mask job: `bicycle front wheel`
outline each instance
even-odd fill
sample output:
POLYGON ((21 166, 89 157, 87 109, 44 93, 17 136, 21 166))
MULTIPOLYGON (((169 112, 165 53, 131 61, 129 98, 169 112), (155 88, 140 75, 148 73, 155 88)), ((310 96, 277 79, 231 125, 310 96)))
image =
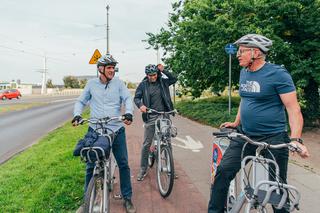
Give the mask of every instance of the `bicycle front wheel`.
POLYGON ((174 181, 174 165, 172 151, 169 146, 161 146, 160 151, 160 161, 158 161, 157 170, 157 178, 158 188, 161 195, 161 196, 165 198, 169 196, 172 190, 174 181))
MULTIPOLYGON (((86 194, 85 195, 85 212, 90 213, 97 213, 104 212, 103 207, 104 209, 104 180, 103 176, 95 176, 93 177, 92 177, 89 183, 86 194)), ((109 194, 109 190, 105 190, 107 194, 107 198, 109 194)), ((106 205, 108 205, 108 202, 106 202, 106 205)))

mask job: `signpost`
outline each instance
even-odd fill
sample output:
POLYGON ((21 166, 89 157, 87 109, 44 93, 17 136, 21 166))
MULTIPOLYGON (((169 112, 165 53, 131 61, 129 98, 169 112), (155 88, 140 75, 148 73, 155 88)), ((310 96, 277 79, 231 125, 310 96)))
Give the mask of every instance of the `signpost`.
POLYGON ((91 58, 89 62, 89 64, 96 64, 98 60, 101 56, 101 54, 97 48, 94 52, 94 53, 91 58))
POLYGON ((225 51, 229 56, 229 83, 228 90, 229 102, 228 106, 229 105, 228 109, 229 113, 230 116, 231 112, 231 57, 233 53, 234 55, 237 51, 237 49, 234 44, 230 43, 225 46, 225 51))
MULTIPOLYGON (((89 62, 89 64, 96 64, 98 60, 101 56, 101 54, 98 49, 96 49, 93 54, 89 62)), ((97 71, 97 78, 98 76, 98 69, 97 71)))

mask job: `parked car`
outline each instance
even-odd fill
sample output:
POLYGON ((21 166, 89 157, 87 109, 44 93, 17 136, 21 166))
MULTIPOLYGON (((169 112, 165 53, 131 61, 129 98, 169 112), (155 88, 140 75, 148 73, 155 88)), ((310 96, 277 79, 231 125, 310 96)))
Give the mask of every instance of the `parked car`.
POLYGON ((6 90, 1 90, 0 93, 0 99, 4 100, 7 99, 17 98, 17 99, 21 98, 21 94, 19 90, 15 89, 10 89, 6 90))

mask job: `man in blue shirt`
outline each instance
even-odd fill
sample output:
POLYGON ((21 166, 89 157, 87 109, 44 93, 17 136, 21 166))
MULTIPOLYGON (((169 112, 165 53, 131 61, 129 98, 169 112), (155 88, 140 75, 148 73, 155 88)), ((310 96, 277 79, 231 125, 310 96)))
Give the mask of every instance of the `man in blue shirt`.
MULTIPOLYGON (((303 158, 309 157, 309 153, 307 149, 303 144, 301 137, 303 125, 303 119, 297 99, 296 91, 291 77, 287 70, 278 65, 272 64, 265 61, 266 54, 269 50, 272 44, 271 40, 263 36, 255 34, 249 34, 244 36, 235 42, 239 47, 237 54, 240 66, 245 67, 241 70, 240 77, 240 86, 239 90, 241 101, 235 121, 223 123, 220 127, 238 127, 241 123, 242 131, 249 137, 257 141, 262 140, 270 144, 275 144, 293 141, 302 151, 298 154, 303 158), (286 128, 287 124, 285 110, 286 109, 288 115, 291 134, 289 138, 286 128)), ((241 152, 244 144, 238 141, 231 141, 229 147, 226 151, 220 164, 217 169, 213 185, 211 189, 211 195, 208 208, 208 213, 223 213, 227 197, 228 189, 231 181, 239 170, 241 162, 241 152)), ((280 176, 284 183, 286 183, 287 177, 288 155, 288 148, 271 150, 280 168, 280 176)), ((255 147, 248 145, 245 155, 255 155, 255 147)), ((282 210, 274 209, 275 212, 288 212, 284 207, 282 210)))
MULTIPOLYGON (((81 115, 84 108, 89 101, 90 107, 90 118, 97 118, 121 116, 121 107, 123 103, 125 106, 124 123, 130 125, 132 121, 133 105, 131 96, 125 84, 119 78, 115 77, 115 67, 117 63, 112 57, 111 55, 105 55, 100 58, 97 63, 97 68, 100 74, 99 78, 89 80, 85 87, 83 92, 75 104, 74 111, 74 117, 71 123, 75 126, 79 124, 82 120, 81 115)), ((128 163, 128 156, 127 151, 125 129, 123 123, 120 121, 114 121, 109 123, 107 127, 114 131, 116 135, 112 146, 112 150, 119 168, 121 193, 124 200, 124 206, 127 212, 131 213, 136 211, 131 200, 132 192, 130 170, 128 163)), ((94 163, 87 163, 85 183, 85 192, 87 187, 93 174, 94 163)), ((89 126, 88 132, 93 132, 93 127, 89 126)))

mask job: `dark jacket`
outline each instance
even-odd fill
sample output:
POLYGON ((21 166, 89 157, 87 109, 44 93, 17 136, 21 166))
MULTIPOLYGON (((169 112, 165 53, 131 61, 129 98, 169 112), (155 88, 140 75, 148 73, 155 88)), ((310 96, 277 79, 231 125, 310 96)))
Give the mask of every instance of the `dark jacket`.
MULTIPOLYGON (((165 70, 162 73, 166 75, 169 78, 163 78, 162 74, 158 74, 158 78, 157 81, 159 81, 161 90, 161 96, 166 109, 170 111, 174 109, 173 104, 171 100, 169 88, 169 86, 177 82, 177 78, 169 72, 165 70)), ((147 108, 150 107, 150 97, 148 88, 149 82, 148 84, 148 79, 149 78, 145 77, 136 90, 134 100, 134 102, 139 109, 144 104, 147 108)), ((146 113, 142 113, 142 117, 144 122, 148 121, 148 117, 146 113)))

